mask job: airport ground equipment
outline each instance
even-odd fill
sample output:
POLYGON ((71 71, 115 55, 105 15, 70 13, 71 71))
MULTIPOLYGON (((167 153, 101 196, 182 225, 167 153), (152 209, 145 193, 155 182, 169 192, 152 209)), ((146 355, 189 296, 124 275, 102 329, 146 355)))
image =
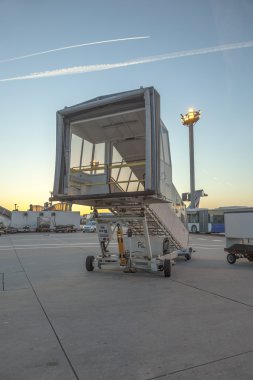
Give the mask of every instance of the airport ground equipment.
POLYGON ((166 278, 171 275, 171 265, 177 257, 182 256, 187 260, 191 259, 192 248, 187 248, 183 249, 179 243, 165 226, 150 205, 142 208, 130 208, 122 210, 117 210, 113 216, 101 217, 97 214, 95 219, 97 224, 97 228, 101 252, 96 257, 92 256, 88 256, 86 260, 86 269, 91 272, 96 267, 100 269, 105 266, 118 266, 128 273, 133 273, 139 269, 154 272, 163 271, 166 278))
POLYGON ((101 251, 97 257, 88 256, 86 263, 87 270, 92 271, 96 265, 116 264, 130 272, 140 268, 151 270, 163 269, 165 276, 169 276, 173 258, 181 254, 187 260, 192 256, 188 244, 189 233, 186 226, 185 207, 172 181, 172 169, 168 131, 160 118, 160 96, 153 87, 148 87, 126 92, 99 97, 71 107, 67 107, 57 112, 56 156, 54 189, 52 200, 91 206, 96 210, 108 209, 113 215, 108 219, 99 217, 99 212, 96 219, 101 251), (117 249, 115 253, 111 251, 113 235, 117 242, 117 249), (103 225, 108 226, 107 230, 108 236, 103 237, 103 225), (110 230, 113 224, 114 230, 110 230))
POLYGON ((237 259, 244 258, 248 259, 251 263, 253 260, 253 208, 237 208, 225 212, 225 225, 226 247, 224 250, 227 254, 227 260, 229 264, 234 264, 237 259))

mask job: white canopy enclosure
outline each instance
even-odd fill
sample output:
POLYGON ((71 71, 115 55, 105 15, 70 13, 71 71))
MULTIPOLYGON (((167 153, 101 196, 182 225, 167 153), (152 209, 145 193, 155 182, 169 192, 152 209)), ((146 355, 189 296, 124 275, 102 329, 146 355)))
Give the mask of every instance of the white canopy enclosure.
POLYGON ((164 271, 166 278, 171 272, 171 259, 181 255, 190 260, 192 250, 188 248, 188 234, 185 217, 185 207, 172 182, 172 170, 168 132, 160 118, 160 96, 153 86, 126 92, 99 97, 72 107, 67 107, 57 113, 56 162, 53 200, 65 201, 94 207, 101 250, 101 254, 96 257, 88 256, 86 262, 86 270, 91 271, 97 266, 116 264, 128 271, 139 269, 154 271, 164 271), (111 210, 113 216, 104 219, 96 211, 102 208, 111 210), (117 227, 118 252, 113 252, 113 245, 109 245, 117 227), (127 227, 127 237, 123 228, 127 227), (112 232, 112 225, 116 226, 112 232))
POLYGON ((71 107, 67 107, 57 112, 57 134, 55 178, 54 189, 54 199, 93 206, 110 207, 128 202, 149 204, 159 202, 169 202, 180 209, 183 204, 172 182, 172 172, 168 132, 160 118, 160 97, 158 93, 153 87, 149 87, 121 93, 99 97, 71 107))

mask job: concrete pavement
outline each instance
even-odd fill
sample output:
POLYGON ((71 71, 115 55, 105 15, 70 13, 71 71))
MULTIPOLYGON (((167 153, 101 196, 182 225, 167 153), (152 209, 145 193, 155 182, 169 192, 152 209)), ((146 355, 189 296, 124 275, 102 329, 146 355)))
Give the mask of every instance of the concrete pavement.
POLYGON ((137 273, 129 274, 114 270, 87 272, 84 268, 85 257, 98 251, 97 237, 93 234, 19 234, 0 237, 0 336, 1 346, 0 380, 75 379, 95 380, 100 379, 110 380, 193 379, 252 379, 253 363, 253 333, 252 318, 253 308, 252 275, 253 265, 244 259, 230 266, 223 251, 225 244, 224 237, 205 235, 191 235, 191 243, 196 250, 191 261, 178 260, 172 271, 172 278, 164 278, 162 274, 137 273))

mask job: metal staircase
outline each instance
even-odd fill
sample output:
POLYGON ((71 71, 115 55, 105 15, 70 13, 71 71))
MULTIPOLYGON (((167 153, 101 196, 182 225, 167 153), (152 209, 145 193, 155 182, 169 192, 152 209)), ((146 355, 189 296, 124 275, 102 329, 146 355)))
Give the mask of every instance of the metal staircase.
MULTIPOLYGON (((148 232, 150 236, 154 236, 165 237, 169 239, 170 245, 170 249, 174 250, 183 248, 183 246, 175 237, 171 232, 170 228, 164 224, 154 210, 152 210, 152 205, 146 205, 143 207, 131 207, 123 209, 111 209, 111 212, 116 216, 125 218, 129 217, 129 221, 127 221, 127 225, 132 231, 133 235, 144 236, 144 228, 140 218, 141 217, 145 218, 147 224, 148 232)), ((170 207, 168 204, 163 204, 163 208, 165 206, 170 207)), ((175 213, 174 218, 178 219, 175 213)))
MULTIPOLYGON (((179 241, 175 238, 169 229, 167 225, 167 228, 164 223, 160 220, 159 216, 155 213, 156 212, 150 208, 152 207, 146 206, 147 212, 147 221, 149 230, 151 235, 153 234, 156 235, 168 237, 170 242, 170 247, 175 249, 179 249, 183 248, 179 241)), ((178 220, 178 218, 175 214, 175 218, 177 218, 178 220)))

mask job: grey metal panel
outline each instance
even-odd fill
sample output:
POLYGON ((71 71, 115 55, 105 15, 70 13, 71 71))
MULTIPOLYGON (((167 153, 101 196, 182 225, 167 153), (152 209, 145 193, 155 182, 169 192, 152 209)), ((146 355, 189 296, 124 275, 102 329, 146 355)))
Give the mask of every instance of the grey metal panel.
POLYGON ((160 118, 157 124, 156 123, 155 110, 156 106, 154 96, 154 91, 150 91, 150 103, 151 123, 151 137, 150 137, 152 149, 151 151, 152 156, 151 167, 151 188, 156 192, 157 192, 156 183, 156 174, 157 176, 156 169, 156 162, 158 157, 157 156, 156 131, 155 129, 159 126, 160 122, 160 118))
POLYGON ((248 210, 243 209, 245 210, 240 211, 238 210, 224 213, 225 219, 225 232, 226 238, 252 239, 253 237, 253 211, 252 209, 248 210))
POLYGON ((72 202, 77 204, 90 205, 92 206, 97 205, 98 207, 106 209, 112 207, 112 201, 116 200, 118 204, 122 206, 131 205, 137 205, 137 197, 142 204, 147 204, 151 202, 148 197, 152 197, 152 204, 157 202, 161 203, 166 202, 162 199, 157 200, 153 191, 139 191, 137 192, 125 192, 121 193, 101 194, 97 194, 93 196, 87 195, 72 195, 56 194, 53 199, 66 202, 72 202))
POLYGON ((178 242, 182 247, 186 247, 188 244, 189 236, 188 231, 185 225, 183 224, 181 220, 175 213, 171 207, 170 204, 166 203, 164 204, 150 204, 149 206, 155 213, 159 219, 159 220, 176 239, 178 242))
POLYGON ((160 151, 159 147, 160 125, 160 97, 158 93, 153 88, 148 88, 145 92, 146 123, 146 170, 145 189, 155 191, 158 195, 160 192, 160 188, 159 184, 160 178, 160 174, 159 170, 160 166, 160 151))
POLYGON ((180 197, 177 192, 172 182, 172 172, 171 161, 169 141, 169 136, 168 131, 163 122, 161 120, 160 127, 160 136, 161 140, 159 143, 159 157, 157 166, 159 167, 159 172, 157 176, 159 183, 157 186, 157 193, 170 200, 176 204, 177 202, 177 198, 180 199, 180 197))
POLYGON ((133 109, 144 108, 144 96, 143 92, 136 94, 132 94, 132 96, 125 97, 123 94, 115 99, 114 97, 110 97, 103 101, 97 101, 97 104, 92 103, 90 104, 85 104, 80 107, 76 109, 71 107, 60 112, 65 116, 65 120, 69 120, 71 122, 89 119, 106 116, 114 114, 126 112, 133 109))
POLYGON ((58 112, 57 111, 56 118, 56 156, 55 169, 54 186, 53 193, 56 194, 63 193, 64 185, 63 186, 64 171, 63 160, 62 162, 64 148, 63 147, 64 143, 63 134, 64 126, 63 119, 62 115, 58 112))
POLYGON ((89 101, 81 103, 77 105, 69 107, 65 107, 65 108, 59 111, 62 115, 68 116, 72 115, 77 114, 81 111, 94 108, 101 107, 101 108, 104 106, 113 102, 122 102, 120 101, 126 102, 128 99, 140 97, 142 95, 144 96, 145 91, 148 89, 153 89, 153 87, 149 87, 147 88, 143 88, 136 90, 125 92, 115 94, 107 95, 103 97, 99 97, 89 101))
POLYGON ((140 137, 145 135, 145 109, 143 104, 143 108, 135 109, 129 111, 101 116, 96 116, 100 114, 97 112, 95 117, 88 119, 85 116, 86 112, 84 112, 82 119, 77 121, 71 122, 71 131, 81 138, 85 139, 92 143, 97 143, 109 141, 117 141, 120 137, 126 139, 140 137))
POLYGON ((153 134, 154 134, 153 138, 155 149, 153 162, 154 166, 154 180, 153 189, 155 189, 156 193, 160 195, 160 130, 161 126, 160 117, 160 97, 159 93, 155 90, 153 88, 153 117, 155 128, 153 128, 153 134))
POLYGON ((70 168, 70 156, 71 142, 70 123, 67 121, 65 124, 64 134, 65 136, 65 168, 64 187, 64 194, 67 194, 68 190, 69 183, 68 170, 69 166, 70 168))
POLYGON ((146 167, 145 174, 146 172, 145 185, 145 190, 151 190, 152 188, 152 179, 151 181, 152 175, 152 160, 151 141, 152 137, 151 130, 151 106, 150 101, 151 103, 150 96, 150 92, 147 90, 144 95, 145 99, 145 106, 146 126, 146 167))

